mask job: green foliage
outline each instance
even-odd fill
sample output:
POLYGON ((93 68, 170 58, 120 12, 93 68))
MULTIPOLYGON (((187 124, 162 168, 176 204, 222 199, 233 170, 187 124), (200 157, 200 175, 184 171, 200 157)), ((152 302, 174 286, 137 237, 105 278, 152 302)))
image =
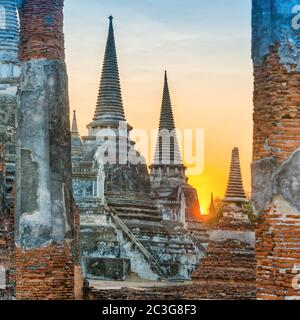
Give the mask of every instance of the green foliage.
POLYGON ((247 203, 242 206, 248 211, 248 216, 250 220, 254 225, 255 221, 256 223, 257 217, 254 213, 253 207, 251 202, 247 203))
POLYGON ((218 224, 221 217, 222 217, 224 205, 223 200, 219 198, 215 198, 214 201, 214 212, 210 212, 210 216, 208 220, 207 219, 207 224, 212 227, 218 224))
MULTIPOLYGON (((212 227, 218 224, 223 214, 223 211, 226 204, 220 198, 216 198, 214 201, 214 208, 215 206, 214 214, 211 214, 208 220, 207 219, 207 224, 211 227, 212 227)), ((248 212, 248 216, 251 222, 254 223, 257 219, 257 218, 254 213, 252 204, 251 205, 251 202, 243 204, 243 208, 247 210, 248 212)))

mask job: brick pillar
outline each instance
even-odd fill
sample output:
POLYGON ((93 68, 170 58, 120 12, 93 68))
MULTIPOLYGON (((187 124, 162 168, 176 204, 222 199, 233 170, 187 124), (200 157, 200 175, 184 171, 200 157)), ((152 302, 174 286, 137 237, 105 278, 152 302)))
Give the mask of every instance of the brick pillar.
POLYGON ((71 182, 71 155, 69 117, 68 82, 64 57, 63 10, 63 0, 21 0, 19 11, 20 19, 20 46, 21 76, 19 92, 17 114, 17 183, 15 209, 16 266, 16 293, 17 299, 74 299, 74 263, 75 259, 74 238, 74 219, 71 182))
POLYGON ((15 177, 15 122, 17 86, 19 81, 20 69, 18 59, 18 53, 19 33, 17 15, 17 0, 0 0, 0 61, 0 159, 0 186, 1 190, 0 195, 1 201, 0 224, 0 299, 12 299, 14 296, 14 275, 15 271, 14 264, 14 234, 13 211, 13 192, 15 177))
POLYGON ((15 262, 14 255, 15 251, 14 240, 14 235, 13 214, 12 209, 14 208, 9 208, 7 204, 6 191, 6 186, 5 179, 6 181, 5 158, 6 147, 3 143, 0 146, 0 299, 11 300, 15 295, 15 262))
POLYGON ((5 203, 5 159, 4 161, 5 153, 5 145, 1 144, 0 147, 0 300, 8 298, 9 294, 7 290, 7 271, 9 267, 8 254, 9 250, 7 240, 7 221, 5 203))
POLYGON ((299 285, 297 281, 300 270, 300 144, 300 34, 296 6, 300 2, 295 0, 253 0, 253 35, 252 52, 254 67, 254 135, 252 176, 253 202, 259 218, 256 228, 257 284, 257 299, 300 299, 299 285))

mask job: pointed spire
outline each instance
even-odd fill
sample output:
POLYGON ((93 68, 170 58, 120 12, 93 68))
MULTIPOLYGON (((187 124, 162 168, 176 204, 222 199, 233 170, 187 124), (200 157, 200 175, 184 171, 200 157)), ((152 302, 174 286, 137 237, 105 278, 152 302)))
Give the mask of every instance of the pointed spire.
POLYGON ((164 82, 164 86, 162 104, 160 117, 159 130, 160 135, 157 143, 155 155, 154 164, 161 164, 182 165, 182 161, 179 146, 178 141, 175 130, 176 130, 169 89, 167 71, 165 71, 164 82), (168 144, 164 140, 168 141, 168 136, 169 138, 171 133, 171 138, 168 144), (168 131, 169 135, 165 135, 168 131))
POLYGON ((71 131, 72 135, 79 135, 79 132, 77 122, 76 113, 76 109, 75 111, 74 109, 73 114, 72 128, 71 131))
POLYGON ((78 147, 82 146, 82 143, 81 138, 79 132, 77 123, 76 110, 73 111, 73 116, 71 132, 71 139, 72 151, 72 155, 78 151, 75 150, 77 146, 78 147))
POLYGON ((211 195, 211 205, 214 205, 214 197, 212 192, 211 195))
POLYGON ((109 29, 104 60, 100 85, 97 104, 94 117, 94 121, 101 124, 117 124, 121 121, 126 121, 125 118, 123 105, 121 91, 119 73, 117 58, 115 41, 114 37, 113 18, 111 15, 109 18, 109 29))
POLYGON ((211 193, 211 202, 209 208, 209 215, 212 217, 214 217, 216 213, 216 211, 214 199, 213 193, 211 193))
POLYGON ((175 129, 175 123, 174 118, 171 101, 169 88, 168 81, 167 71, 165 71, 164 84, 163 96, 161 112, 160 119, 160 124, 159 129, 161 130, 166 129, 171 131, 175 129))
POLYGON ((224 201, 231 202, 243 202, 247 201, 243 186, 241 171, 240 165, 239 150, 238 148, 234 148, 232 152, 232 156, 231 163, 229 178, 226 192, 224 201))

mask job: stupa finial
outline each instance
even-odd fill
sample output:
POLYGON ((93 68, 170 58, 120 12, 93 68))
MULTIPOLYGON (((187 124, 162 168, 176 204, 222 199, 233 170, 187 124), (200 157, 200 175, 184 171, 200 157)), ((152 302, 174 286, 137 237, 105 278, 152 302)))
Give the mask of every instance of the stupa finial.
POLYGON ((224 201, 229 202, 243 202, 247 201, 243 185, 241 171, 239 154, 239 150, 237 147, 232 150, 232 157, 231 162, 230 171, 227 188, 224 201))
POLYGON ((103 125, 108 124, 119 124, 120 121, 126 121, 124 111, 121 92, 119 73, 114 35, 113 23, 112 22, 113 18, 111 15, 109 18, 110 22, 104 60, 101 80, 96 108, 94 117, 93 121, 103 125))

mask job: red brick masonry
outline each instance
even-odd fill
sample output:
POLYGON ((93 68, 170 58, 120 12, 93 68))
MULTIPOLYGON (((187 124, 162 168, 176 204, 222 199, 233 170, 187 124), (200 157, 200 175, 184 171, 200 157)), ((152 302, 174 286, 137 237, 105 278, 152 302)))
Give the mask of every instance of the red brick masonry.
MULTIPOLYGON (((266 58, 263 64, 254 67, 255 82, 254 89, 254 102, 255 106, 254 119, 254 145, 253 156, 254 162, 268 157, 273 157, 277 160, 279 165, 289 157, 300 145, 300 73, 296 71, 287 72, 286 67, 279 62, 278 47, 274 47, 266 58)), ((257 299, 293 299, 300 296, 300 291, 293 288, 292 281, 298 273, 294 267, 300 266, 300 213, 298 214, 296 209, 292 209, 293 213, 285 206, 278 208, 272 202, 264 211, 257 224, 256 231, 257 281, 257 299)))
POLYGON ((64 0, 25 0, 23 6, 19 11, 21 23, 21 32, 19 57, 20 61, 43 58, 51 60, 55 60, 64 61, 64 45, 63 22, 63 15, 62 11, 64 0))
POLYGON ((0 299, 11 299, 14 295, 15 276, 14 259, 14 229, 13 212, 13 208, 6 208, 5 185, 5 145, 1 144, 0 147, 0 185, 1 189, 0 196, 1 200, 0 221, 0 266, 5 268, 6 274, 6 289, 0 289, 0 299))
POLYGON ((71 243, 69 247, 66 243, 65 246, 59 245, 51 245, 47 247, 37 249, 26 252, 19 248, 16 249, 16 265, 17 269, 16 274, 16 285, 17 299, 22 300, 65 300, 74 299, 74 262, 71 243))
POLYGON ((296 283, 297 287, 293 287, 293 281, 300 272, 300 269, 296 270, 296 264, 300 265, 300 215, 287 215, 284 219, 275 206, 269 206, 261 218, 257 225, 256 232, 257 242, 256 246, 257 268, 257 299, 283 300, 286 297, 300 297, 300 282, 296 283))
POLYGON ((280 162, 284 161, 292 152, 300 146, 300 72, 287 72, 286 68, 280 63, 277 48, 273 48, 272 53, 267 56, 265 62, 261 65, 254 66, 255 83, 254 84, 254 103, 255 107, 254 112, 254 140, 253 159, 254 161, 273 156, 280 162))
MULTIPOLYGON (((84 298, 88 300, 202 300, 200 299, 209 300, 244 300, 241 297, 241 289, 237 286, 228 288, 222 284, 218 284, 218 289, 216 292, 216 283, 211 285, 191 285, 163 287, 155 287, 138 289, 128 288, 102 290, 85 287, 85 293, 84 298), (231 289, 230 293, 225 291, 231 289)), ((244 299, 253 299, 255 295, 255 287, 253 292, 253 286, 249 286, 248 291, 248 298, 244 294, 244 299)))

